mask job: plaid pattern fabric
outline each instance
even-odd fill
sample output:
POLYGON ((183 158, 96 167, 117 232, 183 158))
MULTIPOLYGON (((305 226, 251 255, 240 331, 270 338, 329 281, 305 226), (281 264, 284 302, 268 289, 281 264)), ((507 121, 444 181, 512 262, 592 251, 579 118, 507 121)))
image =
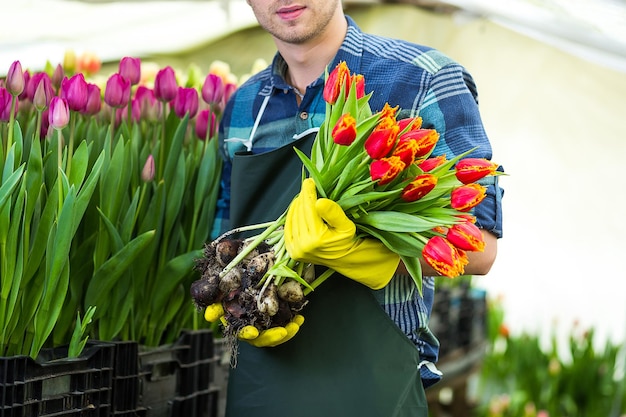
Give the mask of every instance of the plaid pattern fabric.
MULTIPOLYGON (((380 111, 386 103, 400 108, 398 119, 420 115, 424 127, 437 129, 440 139, 434 151, 435 155, 446 154, 449 158, 473 148, 472 157, 491 158, 491 147, 483 127, 478 108, 477 91, 471 75, 460 65, 437 50, 403 41, 363 33, 351 18, 347 17, 349 26, 345 40, 333 61, 328 66, 330 72, 340 61, 345 61, 351 72, 365 75, 366 93, 374 91, 369 103, 373 111, 380 111)), ((220 193, 213 233, 214 237, 230 229, 228 218, 230 195, 230 175, 232 158, 235 152, 249 150, 254 153, 262 153, 288 144, 300 135, 320 126, 324 118, 326 105, 322 96, 324 81, 323 76, 308 86, 300 105, 296 101, 296 94, 284 79, 287 64, 278 53, 269 67, 253 76, 236 91, 227 105, 220 126, 220 144, 224 162, 220 193)), ((434 278, 424 278, 423 298, 419 296, 410 277, 397 275, 385 289, 374 292, 384 310, 417 347, 425 362, 437 362, 438 341, 428 328, 428 319, 432 307, 434 291, 434 278)), ((475 210, 478 226, 492 232, 499 238, 502 234, 501 201, 502 191, 495 180, 488 188, 487 197, 475 210)), ((441 377, 430 366, 422 366, 423 384, 430 385, 441 377)))

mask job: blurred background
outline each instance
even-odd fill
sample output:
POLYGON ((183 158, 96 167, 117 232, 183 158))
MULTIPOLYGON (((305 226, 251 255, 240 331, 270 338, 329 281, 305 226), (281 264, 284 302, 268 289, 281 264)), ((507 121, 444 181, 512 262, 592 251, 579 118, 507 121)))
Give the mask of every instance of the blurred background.
MULTIPOLYGON (((478 87, 482 116, 494 150, 494 160, 502 164, 509 176, 500 178, 504 196, 504 238, 500 240, 498 259, 488 276, 474 278, 471 285, 482 289, 502 307, 503 322, 512 334, 536 334, 541 345, 548 347, 553 336, 566 341, 576 329, 593 330, 597 350, 608 344, 622 344, 626 333, 625 271, 626 187, 623 177, 626 161, 626 0, 455 0, 449 1, 419 0, 391 2, 373 1, 344 1, 345 9, 365 31, 433 46, 465 65, 474 77, 478 87)), ((116 71, 119 59, 125 56, 141 57, 143 61, 185 69, 192 63, 205 72, 216 59, 224 62, 243 80, 258 59, 270 62, 275 50, 271 39, 258 26, 245 0, 185 1, 138 1, 0 0, 2 19, 0 26, 0 76, 4 75, 13 61, 20 60, 24 69, 41 70, 47 62, 57 65, 69 49, 79 55, 92 52, 103 61, 102 73, 116 71)), ((572 356, 571 348, 563 344, 562 357, 572 356)))

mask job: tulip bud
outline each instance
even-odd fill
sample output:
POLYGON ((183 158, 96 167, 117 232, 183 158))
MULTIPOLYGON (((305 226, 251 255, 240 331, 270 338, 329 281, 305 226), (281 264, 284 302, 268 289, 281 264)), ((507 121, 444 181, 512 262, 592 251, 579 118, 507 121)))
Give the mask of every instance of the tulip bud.
POLYGON ((373 159, 379 159, 388 156, 393 149, 396 142, 397 136, 399 129, 395 121, 395 117, 391 116, 392 117, 383 117, 366 140, 364 146, 369 156, 373 159))
POLYGON ((356 97, 357 99, 361 98, 365 96, 365 83, 364 76, 361 74, 356 74, 351 76, 351 87, 349 88, 354 88, 356 91, 356 97))
POLYGON ((102 100, 101 91, 99 87, 95 84, 89 83, 87 87, 87 92, 88 98, 85 107, 81 113, 87 115, 96 115, 100 112, 102 104, 102 100))
POLYGON ((486 197, 486 187, 475 183, 463 185, 452 190, 450 200, 451 207, 462 212, 467 212, 480 203, 486 197))
POLYGON ((175 99, 177 94, 177 83, 174 71, 169 65, 159 71, 155 77, 154 88, 155 97, 162 102, 169 102, 175 99))
POLYGON ((154 121, 158 119, 160 112, 160 107, 156 98, 153 90, 140 84, 140 86, 138 86, 134 97, 133 102, 136 102, 140 113, 139 117, 145 119, 149 121, 154 121))
POLYGON ((189 113, 189 118, 193 118, 197 113, 199 104, 198 99, 198 93, 195 88, 187 87, 179 87, 178 92, 174 100, 174 112, 179 118, 183 118, 185 114, 189 113))
POLYGON ((74 74, 70 79, 64 79, 61 85, 61 92, 60 97, 65 99, 70 110, 75 111, 82 111, 87 102, 87 84, 82 73, 74 74))
POLYGON ((20 61, 14 61, 11 65, 8 72, 6 76, 6 88, 9 93, 14 96, 19 96, 23 91, 25 87, 25 83, 24 74, 21 65, 20 61))
POLYGON ((68 124, 69 120, 69 114, 70 110, 66 99, 57 96, 52 98, 50 105, 48 117, 49 125, 53 128, 59 130, 64 128, 68 124))
POLYGON ((484 251, 485 245, 484 239, 482 233, 478 227, 471 222, 464 222, 453 225, 448 230, 446 237, 453 245, 460 249, 468 251, 484 251))
POLYGON ((141 177, 144 182, 149 182, 153 180, 155 175, 155 165, 154 158, 152 154, 150 154, 147 159, 142 170, 141 177))
POLYGON ((59 89, 65 77, 65 74, 64 69, 62 65, 58 64, 54 71, 52 76, 51 79, 51 83, 55 90, 59 89))
POLYGON ((399 120, 398 123, 399 128, 400 132, 404 133, 405 130, 416 130, 420 128, 421 128, 422 122, 422 118, 418 116, 417 117, 407 118, 399 120))
POLYGON ((401 198, 405 201, 410 202, 416 201, 422 198, 431 191, 436 185, 438 180, 437 176, 430 174, 423 174, 418 176, 404 188, 401 194, 401 198))
POLYGON ((12 101, 12 96, 6 88, 0 86, 0 122, 9 122, 11 113, 12 101))
POLYGON ((356 138, 357 134, 356 119, 348 113, 344 113, 340 118, 334 127, 331 134, 333 138, 334 143, 341 145, 348 146, 352 144, 356 138))
POLYGON ((52 99, 51 95, 51 91, 47 88, 46 83, 50 83, 48 78, 40 78, 39 84, 36 88, 32 101, 35 107, 38 111, 42 111, 48 106, 51 99, 52 99))
POLYGON ((429 172, 446 162, 446 158, 445 154, 439 156, 426 159, 419 163, 418 166, 421 170, 425 172, 429 172))
POLYGON ((214 136, 216 127, 216 118, 215 113, 208 109, 202 109, 198 114, 195 120, 195 132, 197 136, 201 141, 207 139, 207 133, 208 135, 208 140, 214 136))
POLYGON ((458 249, 447 240, 440 236, 434 236, 426 243, 422 251, 423 259, 436 271, 442 275, 452 278, 456 277, 464 273, 464 268, 468 263, 467 254, 462 250, 458 249))
POLYGON ((378 185, 383 185, 388 183, 395 179, 398 175, 405 167, 405 165, 399 157, 395 156, 383 158, 373 161, 370 165, 370 175, 373 181, 378 182, 378 185))
POLYGON ((130 99, 131 87, 130 80, 126 79, 117 72, 109 77, 106 84, 104 99, 105 103, 114 108, 126 107, 130 99))
POLYGON ((323 97, 326 102, 332 105, 336 102, 342 87, 346 85, 350 77, 349 70, 345 61, 341 61, 330 73, 326 81, 323 92, 323 97))
POLYGON ((483 158, 466 158, 459 161, 456 165, 456 176, 458 180, 464 184, 475 182, 488 175, 493 175, 496 171, 499 165, 483 158))
POLYGON ((129 57, 125 57, 120 60, 119 67, 119 74, 126 79, 130 81, 130 85, 134 85, 138 84, 141 78, 141 60, 138 58, 129 57))
POLYGON ((432 152, 439 139, 439 134, 436 130, 432 129, 419 129, 415 130, 410 130, 399 136, 401 140, 408 139, 416 141, 416 153, 415 157, 418 158, 424 157, 432 152))
POLYGON ((202 87, 202 98, 207 104, 212 105, 218 103, 222 100, 224 93, 224 83, 221 77, 215 74, 209 73, 206 77, 204 83, 202 87))

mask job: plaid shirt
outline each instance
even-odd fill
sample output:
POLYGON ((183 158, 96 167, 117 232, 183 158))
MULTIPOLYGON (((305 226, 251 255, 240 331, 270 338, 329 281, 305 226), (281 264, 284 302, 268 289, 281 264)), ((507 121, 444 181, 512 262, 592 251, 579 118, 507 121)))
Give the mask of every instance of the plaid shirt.
MULTIPOLYGON (((340 61, 345 61, 351 72, 365 75, 366 93, 374 91, 369 103, 374 112, 381 110, 386 103, 399 107, 398 119, 420 115, 424 128, 435 128, 441 134, 433 155, 446 154, 449 158, 473 148, 477 148, 470 156, 491 158, 491 147, 483 127, 477 104, 477 92, 471 75, 461 66, 437 50, 399 40, 390 39, 361 32, 352 19, 348 17, 348 31, 342 46, 328 68, 333 69, 340 61)), ((226 106, 220 127, 220 146, 225 159, 213 238, 229 229, 230 176, 232 158, 235 152, 248 149, 254 153, 262 153, 288 144, 300 135, 320 126, 324 118, 326 105, 322 96, 324 81, 323 75, 307 87, 299 107, 294 89, 284 81, 284 76, 287 66, 280 54, 276 54, 271 66, 253 76, 236 91, 226 106)), ((434 281, 432 277, 424 277, 423 299, 418 293, 410 276, 396 275, 385 288, 374 292, 377 299, 392 319, 417 347, 424 361, 421 368, 423 383, 428 386, 440 379, 439 372, 432 365, 438 358, 438 342, 427 326, 433 301, 434 281)), ((488 189, 487 198, 474 210, 478 226, 492 232, 499 238, 502 234, 501 203, 502 191, 493 180, 488 189)))

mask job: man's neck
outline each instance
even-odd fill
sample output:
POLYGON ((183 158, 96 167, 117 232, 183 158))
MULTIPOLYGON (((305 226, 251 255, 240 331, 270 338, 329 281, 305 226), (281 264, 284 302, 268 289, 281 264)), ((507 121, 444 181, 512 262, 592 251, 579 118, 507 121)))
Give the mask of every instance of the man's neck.
POLYGON ((347 23, 343 14, 334 17, 329 24, 326 31, 315 39, 304 44, 287 44, 276 40, 277 49, 289 67, 286 76, 286 81, 304 94, 307 87, 324 73, 326 66, 332 61, 340 47, 345 37, 347 29, 347 23))

